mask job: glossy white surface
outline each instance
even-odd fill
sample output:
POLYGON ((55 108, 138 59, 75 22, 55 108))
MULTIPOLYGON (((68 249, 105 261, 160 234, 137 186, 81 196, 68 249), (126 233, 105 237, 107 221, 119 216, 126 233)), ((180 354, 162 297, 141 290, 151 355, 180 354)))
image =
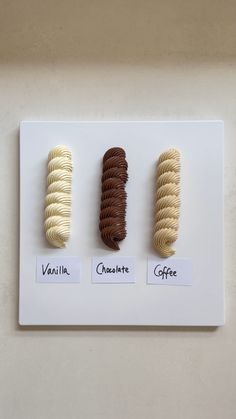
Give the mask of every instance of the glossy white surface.
MULTIPOLYGON (((21 232, 20 239, 20 308, 19 321, 21 325, 124 325, 215 326, 224 324, 223 261, 223 123, 219 121, 171 122, 128 122, 22 122, 20 133, 20 188, 21 192, 20 219, 21 232), (153 228, 153 208, 157 161, 161 153, 170 148, 177 148, 181 154, 181 202, 179 238, 173 245, 177 257, 189 258, 193 266, 193 284, 189 287, 152 287, 147 284, 147 258, 158 256, 152 246, 153 228), (73 163, 72 211, 71 222, 71 237, 65 249, 52 248, 45 241, 43 225, 48 152, 59 144, 65 145, 72 152, 73 163), (128 166, 129 179, 126 186, 127 198, 127 236, 121 244, 119 253, 112 251, 104 245, 100 238, 98 229, 101 193, 101 167, 103 155, 110 147, 121 147, 125 149, 128 166), (136 284, 95 285, 91 281, 91 265, 93 256, 131 256, 136 258, 136 284), (67 256, 78 256, 81 260, 81 275, 80 284, 41 284, 36 281, 36 260, 38 256, 62 257, 67 256)), ((164 261, 169 266, 171 259, 164 261)))

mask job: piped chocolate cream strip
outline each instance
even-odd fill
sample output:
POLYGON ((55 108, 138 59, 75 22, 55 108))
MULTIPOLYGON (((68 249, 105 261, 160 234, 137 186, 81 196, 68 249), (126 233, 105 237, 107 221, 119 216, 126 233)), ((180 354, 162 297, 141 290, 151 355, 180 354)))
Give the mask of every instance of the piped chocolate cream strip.
POLYGON ((127 197, 125 189, 125 185, 128 179, 128 175, 127 171, 128 167, 125 151, 121 148, 115 147, 108 150, 105 154, 103 158, 102 190, 101 201, 100 221, 99 225, 102 241, 109 247, 115 250, 119 250, 119 246, 118 242, 122 240, 126 237, 126 223, 125 219, 126 215, 127 197))

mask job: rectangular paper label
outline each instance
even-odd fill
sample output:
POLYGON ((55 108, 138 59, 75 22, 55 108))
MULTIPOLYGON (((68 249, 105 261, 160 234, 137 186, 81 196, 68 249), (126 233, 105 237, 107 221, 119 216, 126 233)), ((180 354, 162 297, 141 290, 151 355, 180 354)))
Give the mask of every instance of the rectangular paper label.
POLYGON ((80 282, 80 261, 78 257, 69 257, 71 256, 60 257, 38 256, 37 259, 36 278, 37 282, 46 283, 76 283, 80 282))
POLYGON ((101 283, 103 284, 108 283, 135 283, 135 259, 132 257, 93 257, 92 262, 92 283, 101 283))
POLYGON ((167 260, 148 258, 148 265, 147 284, 162 285, 170 285, 181 286, 192 285, 192 264, 190 259, 184 258, 171 258, 167 260))

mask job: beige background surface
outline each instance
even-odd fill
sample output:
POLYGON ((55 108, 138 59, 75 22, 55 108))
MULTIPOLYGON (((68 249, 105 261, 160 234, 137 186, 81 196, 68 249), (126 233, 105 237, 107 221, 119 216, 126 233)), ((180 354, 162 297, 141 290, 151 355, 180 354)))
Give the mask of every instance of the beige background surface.
POLYGON ((0 0, 0 188, 1 192, 0 267, 0 419, 26 419, 71 418, 92 419, 151 418, 232 419, 236 417, 236 260, 235 256, 236 166, 236 2, 232 0, 82 0, 52 1, 24 0, 0 0), (225 252, 226 326, 218 329, 170 329, 166 328, 130 329, 82 328, 56 329, 20 329, 17 325, 18 275, 18 128, 21 119, 97 119, 216 119, 225 120, 225 252))

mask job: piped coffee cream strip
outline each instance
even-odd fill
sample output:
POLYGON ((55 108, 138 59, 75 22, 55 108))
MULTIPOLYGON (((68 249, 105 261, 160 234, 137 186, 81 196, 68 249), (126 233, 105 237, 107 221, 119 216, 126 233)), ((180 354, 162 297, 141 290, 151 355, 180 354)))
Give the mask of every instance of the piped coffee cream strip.
POLYGON ((158 162, 157 171, 155 205, 155 221, 153 243, 156 250, 161 257, 169 257, 176 253, 172 247, 172 244, 177 240, 178 236, 179 219, 180 209, 180 152, 175 149, 169 149, 160 155, 158 162))
POLYGON ((44 225, 46 238, 48 242, 54 247, 61 248, 65 247, 70 235, 71 198, 72 174, 72 158, 71 153, 65 145, 58 145, 49 152, 48 159, 47 193, 45 200, 45 221, 44 225))

